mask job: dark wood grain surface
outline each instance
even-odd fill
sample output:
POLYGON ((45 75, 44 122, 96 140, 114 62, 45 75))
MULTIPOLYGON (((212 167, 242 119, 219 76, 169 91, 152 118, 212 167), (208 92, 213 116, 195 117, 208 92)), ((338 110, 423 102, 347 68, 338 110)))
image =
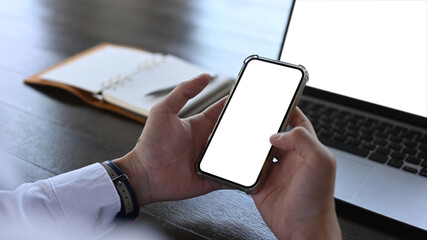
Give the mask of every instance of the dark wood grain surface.
MULTIPOLYGON (((31 1, 9 1, 0 5, 0 107, 1 159, 17 166, 19 178, 8 184, 7 188, 13 188, 22 183, 49 177, 97 162, 122 156, 132 149, 143 128, 141 124, 112 113, 91 107, 64 91, 52 88, 28 86, 23 83, 23 79, 47 68, 70 56, 101 42, 110 42, 135 46, 149 50, 170 53, 220 73, 235 77, 244 58, 253 53, 272 58, 277 58, 290 5, 289 1, 237 0, 117 0, 90 1, 86 0, 35 0, 31 1)), ((156 203, 141 208, 141 213, 135 224, 136 227, 154 229, 173 239, 275 239, 258 213, 250 196, 234 190, 224 190, 184 201, 156 203)), ((347 204, 337 200, 337 210, 344 239, 408 239, 424 232, 347 204)))

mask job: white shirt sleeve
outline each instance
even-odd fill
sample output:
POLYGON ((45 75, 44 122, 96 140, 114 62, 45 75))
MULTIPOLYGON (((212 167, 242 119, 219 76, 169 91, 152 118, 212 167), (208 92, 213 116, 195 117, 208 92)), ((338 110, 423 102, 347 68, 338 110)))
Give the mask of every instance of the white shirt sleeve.
POLYGON ((111 231, 115 227, 114 218, 121 208, 119 196, 109 176, 101 164, 96 163, 86 167, 56 176, 48 179, 22 185, 13 191, 0 191, 0 240, 3 234, 10 239, 96 239, 111 231))

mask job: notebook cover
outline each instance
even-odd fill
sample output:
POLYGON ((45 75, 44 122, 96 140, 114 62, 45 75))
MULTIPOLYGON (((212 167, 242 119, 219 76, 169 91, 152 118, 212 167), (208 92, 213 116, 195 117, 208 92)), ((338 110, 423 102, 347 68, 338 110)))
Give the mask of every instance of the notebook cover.
MULTIPOLYGON (((147 120, 147 116, 142 116, 128 111, 122 108, 117 106, 98 99, 92 95, 92 93, 65 84, 52 81, 44 80, 40 78, 43 74, 70 62, 74 61, 78 59, 99 49, 108 45, 114 45, 116 44, 105 43, 101 43, 89 49, 68 58, 62 62, 47 69, 41 72, 29 77, 24 80, 25 83, 30 84, 47 86, 59 88, 69 92, 74 95, 81 99, 90 105, 95 107, 100 108, 111 111, 140 122, 144 124, 147 120)), ((145 50, 137 48, 138 50, 145 51, 145 50)), ((118 45, 124 47, 129 47, 122 45, 118 45)))

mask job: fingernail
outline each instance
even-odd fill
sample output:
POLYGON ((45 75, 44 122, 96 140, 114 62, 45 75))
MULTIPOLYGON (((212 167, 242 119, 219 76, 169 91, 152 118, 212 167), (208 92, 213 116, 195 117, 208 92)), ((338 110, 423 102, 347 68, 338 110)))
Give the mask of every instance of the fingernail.
POLYGON ((195 78, 199 78, 206 75, 210 75, 207 73, 203 73, 199 75, 195 78))
POLYGON ((277 133, 273 134, 270 138, 270 140, 277 140, 281 137, 281 133, 277 133))
POLYGON ((190 79, 188 80, 191 81, 192 81, 201 77, 204 75, 209 75, 207 73, 203 73, 190 79))

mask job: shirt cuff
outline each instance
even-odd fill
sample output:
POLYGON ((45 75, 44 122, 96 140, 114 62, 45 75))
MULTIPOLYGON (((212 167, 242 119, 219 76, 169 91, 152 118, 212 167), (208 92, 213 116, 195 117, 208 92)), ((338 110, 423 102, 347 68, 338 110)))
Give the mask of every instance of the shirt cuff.
POLYGON ((56 176, 52 178, 48 179, 51 185, 68 225, 67 228, 72 234, 77 233, 83 237, 100 237, 111 231, 115 225, 114 220, 121 207, 120 198, 109 176, 104 168, 99 162, 86 167, 56 176))

